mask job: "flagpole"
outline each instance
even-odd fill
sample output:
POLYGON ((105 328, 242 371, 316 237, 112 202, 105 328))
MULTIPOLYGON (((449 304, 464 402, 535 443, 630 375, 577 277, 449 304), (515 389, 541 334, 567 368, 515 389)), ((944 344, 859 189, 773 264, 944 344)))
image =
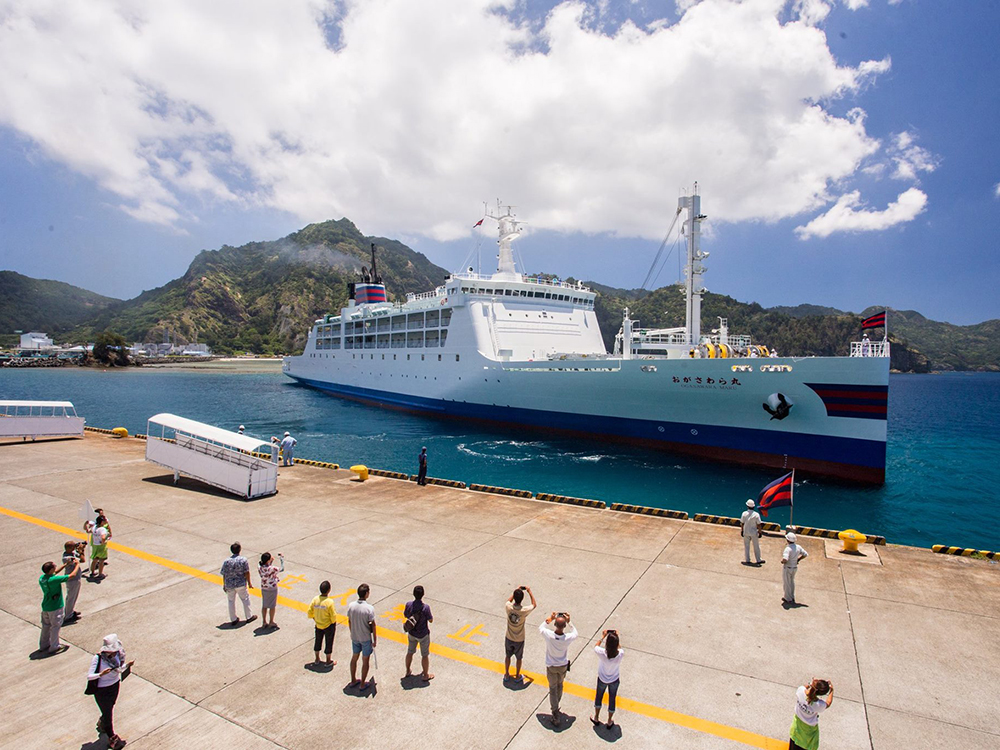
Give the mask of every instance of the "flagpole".
POLYGON ((790 494, 791 503, 790 508, 790 521, 789 525, 794 526, 793 522, 794 510, 794 492, 795 474, 795 470, 793 467, 790 494))

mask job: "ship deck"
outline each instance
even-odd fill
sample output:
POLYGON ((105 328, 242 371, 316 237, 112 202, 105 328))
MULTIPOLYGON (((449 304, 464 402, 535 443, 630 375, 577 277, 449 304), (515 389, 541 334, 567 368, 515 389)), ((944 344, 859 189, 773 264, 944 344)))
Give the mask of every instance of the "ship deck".
POLYGON ((810 556, 801 565, 797 580, 799 607, 781 606, 781 538, 762 539, 765 566, 744 567, 739 532, 727 527, 583 508, 373 477, 360 484, 351 473, 301 465, 281 470, 278 495, 246 503, 183 477, 175 487, 163 469, 143 461, 144 442, 90 434, 83 439, 0 444, 0 625, 0 655, 7 677, 0 688, 7 718, 0 747, 104 748, 94 733, 96 705, 83 691, 90 658, 106 633, 118 633, 135 665, 116 709, 116 728, 135 750, 184 747, 294 748, 403 746, 415 740, 440 748, 661 747, 693 748, 786 747, 796 687, 814 676, 830 678, 837 688, 833 707, 821 717, 822 747, 890 749, 950 745, 985 749, 1000 745, 995 685, 1000 679, 1000 565, 900 546, 867 548, 865 558, 847 558, 822 539, 801 539, 810 556), (77 607, 84 618, 62 630, 66 653, 37 659, 40 564, 59 557, 85 498, 108 512, 114 534, 106 580, 84 584, 77 607), (323 579, 330 580, 342 615, 352 589, 368 581, 380 626, 376 691, 363 693, 349 688, 347 628, 338 627, 332 672, 312 669, 312 628, 303 611, 323 579), (257 585, 255 559, 263 549, 286 556, 275 631, 230 626, 217 573, 234 539, 241 541, 257 585), (556 732, 549 723, 539 622, 552 610, 569 611, 582 636, 573 645, 563 709, 571 721, 556 732), (422 583, 433 611, 431 683, 403 679, 404 638, 397 612, 415 583, 422 583), (606 627, 618 628, 625 651, 616 730, 592 728, 596 636, 606 627), (519 690, 503 684, 503 602, 520 583, 533 587, 541 611, 529 616, 524 669, 536 680, 519 690))

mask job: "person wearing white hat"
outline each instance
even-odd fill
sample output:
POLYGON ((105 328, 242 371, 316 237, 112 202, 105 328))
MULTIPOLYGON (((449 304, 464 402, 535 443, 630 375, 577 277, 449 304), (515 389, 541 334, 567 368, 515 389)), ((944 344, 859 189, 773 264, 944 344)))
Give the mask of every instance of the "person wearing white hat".
POLYGON ((294 449, 297 444, 297 440, 291 436, 289 432, 286 431, 283 438, 280 443, 281 451, 282 449, 283 466, 289 466, 293 464, 293 459, 294 449))
POLYGON ((238 434, 242 435, 245 434, 245 426, 241 424, 238 429, 238 434))
POLYGON ((787 544, 782 556, 784 594, 782 601, 786 604, 795 604, 795 577, 799 561, 808 556, 808 552, 796 543, 796 536, 792 531, 785 534, 787 544))
POLYGON ((750 554, 750 546, 752 541, 757 566, 765 562, 761 558, 759 538, 759 532, 762 521, 759 514, 755 509, 755 503, 751 498, 746 501, 747 510, 744 511, 741 517, 742 534, 744 542, 745 560, 744 565, 751 565, 750 554))
POLYGON ((127 742, 115 733, 113 726, 113 711, 119 692, 121 682, 129 673, 134 661, 126 662, 124 649, 116 634, 110 634, 104 637, 102 646, 98 654, 93 657, 88 675, 88 694, 93 694, 101 713, 96 727, 98 734, 106 734, 108 738, 108 745, 111 750, 120 750, 127 742))

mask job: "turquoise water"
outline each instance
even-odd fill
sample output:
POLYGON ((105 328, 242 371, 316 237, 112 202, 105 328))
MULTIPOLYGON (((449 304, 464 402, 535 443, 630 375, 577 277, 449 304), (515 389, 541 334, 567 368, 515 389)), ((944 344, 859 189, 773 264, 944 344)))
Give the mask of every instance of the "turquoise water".
MULTIPOLYGON (((428 446, 430 475, 544 492, 723 515, 740 515, 745 501, 781 472, 722 465, 594 440, 554 439, 522 431, 486 430, 478 425, 433 419, 340 400, 292 383, 279 373, 255 374, 153 370, 102 371, 65 369, 0 370, 0 398, 70 399, 92 427, 124 426, 132 432, 145 432, 147 417, 159 412, 170 412, 235 430, 242 422, 249 433, 265 438, 290 430, 299 441, 298 456, 414 473, 420 446, 428 446)), ((850 527, 884 536, 891 542, 924 546, 936 543, 1000 550, 1000 490, 994 476, 1000 453, 1000 374, 957 373, 937 375, 892 375, 890 381, 887 483, 878 489, 811 481, 797 483, 795 520, 798 524, 837 529, 850 527)), ((769 520, 787 524, 788 508, 773 511, 769 520)))

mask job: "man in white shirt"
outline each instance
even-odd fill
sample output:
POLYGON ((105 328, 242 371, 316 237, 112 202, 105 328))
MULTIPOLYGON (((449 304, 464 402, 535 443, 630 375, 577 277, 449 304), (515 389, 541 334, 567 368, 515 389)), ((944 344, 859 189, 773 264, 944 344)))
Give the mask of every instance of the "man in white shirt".
POLYGON ((746 501, 747 510, 743 512, 741 519, 742 533, 744 542, 745 558, 745 564, 750 566, 750 546, 752 540, 756 561, 758 566, 764 562, 761 558, 759 539, 759 529, 762 522, 760 516, 755 509, 755 503, 751 498, 746 501))
POLYGON ((280 443, 283 460, 283 466, 289 466, 293 464, 293 459, 294 449, 297 444, 297 440, 291 436, 289 432, 286 431, 283 438, 280 443))
POLYGON ((554 726, 559 726, 560 722, 559 708, 563 691, 563 683, 569 667, 568 653, 570 645, 578 636, 576 628, 570 623, 570 614, 553 612, 539 627, 540 634, 546 639, 546 667, 552 722, 554 726))
POLYGON ((796 535, 789 531, 786 535, 787 545, 782 556, 784 592, 782 601, 786 604, 795 604, 795 577, 799 561, 807 557, 809 553, 796 543, 796 535))

